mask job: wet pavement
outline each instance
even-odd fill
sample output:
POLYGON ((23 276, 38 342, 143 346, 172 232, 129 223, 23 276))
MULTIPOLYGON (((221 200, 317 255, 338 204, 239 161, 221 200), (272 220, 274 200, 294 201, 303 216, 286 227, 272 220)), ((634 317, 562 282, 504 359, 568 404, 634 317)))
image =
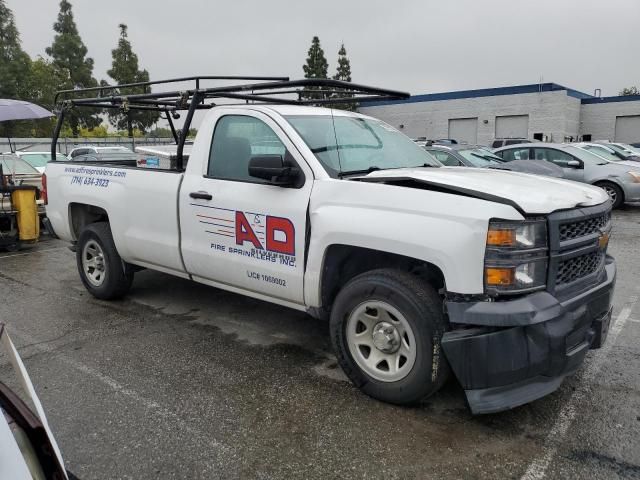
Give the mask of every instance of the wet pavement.
MULTIPOLYGON (((586 364, 553 395, 509 412, 479 417, 470 416, 461 388, 453 382, 418 408, 404 408, 384 404, 366 397, 346 381, 331 352, 326 324, 294 311, 151 271, 138 272, 130 295, 124 301, 102 302, 85 293, 76 271, 74 254, 59 240, 46 240, 30 250, 0 253, 0 321, 6 322, 44 405, 69 469, 82 479, 334 478, 445 479, 640 478, 640 206, 629 206, 615 213, 610 250, 618 261, 619 276, 615 294, 614 323, 606 349, 590 352, 586 364)), ((5 359, 0 357, 0 379, 10 372, 5 359)))

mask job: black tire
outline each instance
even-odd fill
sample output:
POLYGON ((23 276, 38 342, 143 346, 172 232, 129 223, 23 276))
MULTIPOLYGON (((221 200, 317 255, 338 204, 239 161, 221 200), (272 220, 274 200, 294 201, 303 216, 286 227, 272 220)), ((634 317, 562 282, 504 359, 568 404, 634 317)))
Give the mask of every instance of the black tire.
POLYGON ((620 187, 613 182, 603 181, 594 185, 604 189, 608 194, 612 202, 612 208, 615 209, 620 208, 624 202, 624 193, 620 187), (614 200, 613 196, 615 196, 615 200, 614 200))
POLYGON ((134 274, 132 269, 123 262, 115 246, 109 224, 104 221, 87 225, 82 231, 78 240, 76 251, 77 268, 84 286, 94 297, 104 300, 109 300, 121 298, 130 290, 134 274), (85 246, 90 242, 97 242, 103 251, 104 277, 100 285, 94 285, 89 279, 83 267, 83 257, 85 246))
POLYGON ((433 287, 425 281, 407 272, 389 269, 380 269, 367 272, 355 277, 346 284, 338 294, 332 308, 330 320, 330 333, 333 346, 340 365, 352 382, 366 394, 381 401, 402 405, 414 404, 438 391, 448 378, 450 369, 442 352, 440 341, 448 326, 443 311, 442 300, 433 287), (406 376, 398 381, 386 382, 374 378, 362 369, 353 358, 349 349, 346 330, 349 314, 365 301, 379 301, 387 303, 399 311, 410 325, 414 335, 417 350, 414 365, 406 376))

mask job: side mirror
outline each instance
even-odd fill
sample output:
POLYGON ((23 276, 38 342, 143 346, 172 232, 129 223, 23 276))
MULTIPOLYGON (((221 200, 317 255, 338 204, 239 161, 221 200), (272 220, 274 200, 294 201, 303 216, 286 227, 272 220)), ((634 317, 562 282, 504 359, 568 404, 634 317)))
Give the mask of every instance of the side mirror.
POLYGON ((580 161, 576 160, 571 160, 566 163, 567 167, 572 168, 578 169, 581 168, 582 165, 580 161))
POLYGON ((300 175, 300 170, 290 158, 290 154, 287 152, 284 158, 279 155, 265 155, 253 156, 250 160, 248 168, 248 172, 250 176, 266 180, 273 185, 285 187, 290 186, 294 186, 300 175))

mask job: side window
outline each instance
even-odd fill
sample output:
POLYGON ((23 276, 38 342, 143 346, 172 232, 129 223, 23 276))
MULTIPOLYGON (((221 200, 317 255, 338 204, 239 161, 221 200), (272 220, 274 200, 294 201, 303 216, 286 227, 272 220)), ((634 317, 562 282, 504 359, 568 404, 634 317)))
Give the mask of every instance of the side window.
POLYGON ((461 164, 459 160, 449 153, 439 150, 428 150, 429 154, 430 153, 437 158, 436 159, 446 166, 460 166, 461 164))
POLYGON ((522 148, 518 149, 513 149, 502 151, 502 158, 507 162, 517 160, 529 160, 529 148, 522 148))
POLYGON ((566 153, 559 150, 552 149, 548 148, 535 148, 534 150, 535 160, 544 160, 552 162, 562 167, 566 167, 568 162, 575 159, 571 155, 566 153))
POLYGON ((284 158, 287 149, 271 128, 262 121, 253 117, 237 115, 225 115, 217 122, 213 136, 208 165, 208 177, 232 180, 254 182, 260 182, 258 178, 251 177, 248 172, 249 161, 254 156, 279 156, 284 158))

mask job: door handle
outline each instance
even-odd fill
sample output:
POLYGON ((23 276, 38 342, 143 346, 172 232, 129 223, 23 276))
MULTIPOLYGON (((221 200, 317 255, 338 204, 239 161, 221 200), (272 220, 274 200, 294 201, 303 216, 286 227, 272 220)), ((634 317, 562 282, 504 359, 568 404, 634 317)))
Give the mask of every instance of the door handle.
POLYGON ((192 198, 195 199, 212 200, 212 195, 207 192, 203 191, 199 191, 197 192, 192 192, 188 195, 192 198))

